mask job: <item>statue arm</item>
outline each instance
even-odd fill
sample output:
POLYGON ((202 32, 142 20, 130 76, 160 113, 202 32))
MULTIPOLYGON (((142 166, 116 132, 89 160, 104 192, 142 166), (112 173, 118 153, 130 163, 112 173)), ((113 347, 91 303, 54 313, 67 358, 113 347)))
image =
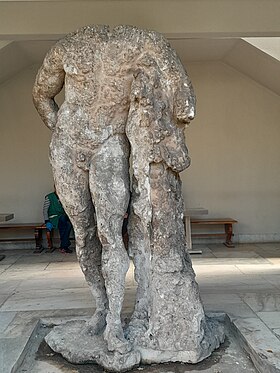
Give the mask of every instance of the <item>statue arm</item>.
POLYGON ((62 61, 64 51, 63 47, 58 44, 56 44, 47 54, 41 67, 37 75, 32 94, 33 96, 33 101, 36 108, 43 121, 48 128, 52 130, 54 129, 57 121, 58 106, 54 99, 54 98, 61 90, 64 84, 64 80, 65 74, 62 61))

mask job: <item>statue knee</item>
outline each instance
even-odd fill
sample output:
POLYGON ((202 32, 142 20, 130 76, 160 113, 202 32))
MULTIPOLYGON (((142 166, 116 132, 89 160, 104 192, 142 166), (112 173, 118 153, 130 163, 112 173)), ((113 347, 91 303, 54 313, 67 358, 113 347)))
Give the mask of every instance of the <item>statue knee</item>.
POLYGON ((113 245, 117 242, 118 246, 119 245, 119 241, 122 240, 122 229, 123 219, 118 218, 114 216, 114 219, 109 219, 113 221, 113 224, 110 224, 108 218, 108 222, 102 221, 98 222, 98 236, 103 247, 109 245, 109 246, 113 245))

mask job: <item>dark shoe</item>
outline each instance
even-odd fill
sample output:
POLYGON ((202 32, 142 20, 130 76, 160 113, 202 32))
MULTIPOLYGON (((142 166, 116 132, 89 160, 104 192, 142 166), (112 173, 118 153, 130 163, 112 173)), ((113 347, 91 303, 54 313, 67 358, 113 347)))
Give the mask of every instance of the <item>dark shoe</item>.
POLYGON ((64 254, 67 253, 73 253, 73 250, 69 248, 64 248, 60 247, 59 250, 60 252, 64 254))

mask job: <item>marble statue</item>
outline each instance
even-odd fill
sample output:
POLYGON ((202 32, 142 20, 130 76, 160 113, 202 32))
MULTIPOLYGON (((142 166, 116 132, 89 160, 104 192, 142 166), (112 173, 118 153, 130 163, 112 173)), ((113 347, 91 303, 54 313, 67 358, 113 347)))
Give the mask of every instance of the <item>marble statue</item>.
POLYGON ((53 131, 50 147, 50 158, 57 192, 74 227, 78 260, 96 303, 96 310, 89 321, 73 321, 56 327, 45 339, 51 348, 60 353, 68 360, 75 363, 96 362, 111 371, 125 371, 140 363, 176 361, 195 363, 207 357, 223 340, 223 328, 218 322, 205 316, 190 258, 187 252, 183 219, 184 210, 179 173, 190 165, 183 129, 195 116, 195 97, 190 80, 176 53, 161 34, 128 26, 118 26, 111 30, 106 26, 86 26, 58 41, 48 53, 38 73, 33 91, 34 104, 46 126, 53 131), (129 267, 129 256, 133 259, 138 287, 134 311, 128 324, 122 325, 121 312, 124 295, 126 273, 129 267), (129 204, 129 254, 124 247, 122 236, 122 223, 129 204), (65 100, 59 109, 54 98, 65 87, 65 100))

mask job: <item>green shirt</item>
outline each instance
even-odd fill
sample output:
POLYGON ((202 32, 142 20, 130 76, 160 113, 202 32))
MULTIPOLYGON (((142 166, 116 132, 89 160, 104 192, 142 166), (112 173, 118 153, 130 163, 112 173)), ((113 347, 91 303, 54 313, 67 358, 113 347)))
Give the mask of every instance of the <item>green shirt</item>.
POLYGON ((46 196, 46 198, 48 198, 50 202, 50 205, 48 209, 48 217, 54 228, 58 228, 58 226, 59 218, 64 215, 66 215, 66 214, 61 203, 58 198, 57 194, 54 191, 46 196))

